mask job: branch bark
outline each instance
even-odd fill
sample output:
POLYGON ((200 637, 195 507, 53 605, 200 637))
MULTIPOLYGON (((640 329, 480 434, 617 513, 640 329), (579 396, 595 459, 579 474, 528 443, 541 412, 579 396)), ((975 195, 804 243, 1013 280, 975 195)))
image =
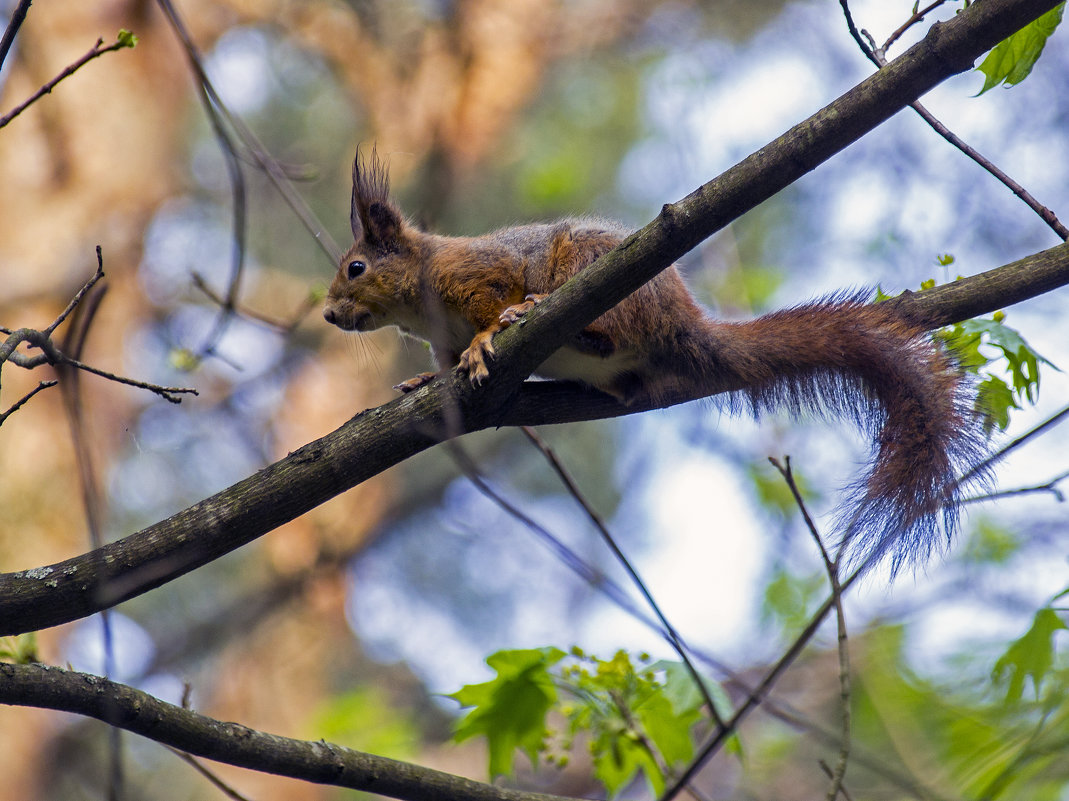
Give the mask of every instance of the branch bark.
POLYGON ((103 721, 190 754, 241 767, 284 776, 415 801, 562 801, 562 797, 503 788, 413 764, 365 753, 323 741, 313 742, 283 737, 208 717, 159 700, 140 690, 96 676, 37 664, 17 665, 0 663, 0 703, 39 707, 73 712, 103 721))
MULTIPOLYGON (((343 426, 229 488, 127 538, 55 565, 0 575, 0 634, 22 633, 75 620, 162 585, 245 544, 404 459, 445 439, 497 425, 536 425, 615 416, 646 410, 650 406, 621 407, 608 397, 577 387, 523 380, 566 339, 712 233, 782 189, 872 129, 947 77, 965 70, 990 47, 1056 5, 1059 0, 986 0, 973 4, 950 21, 933 26, 924 40, 837 100, 678 203, 665 206, 659 217, 553 294, 519 325, 513 326, 494 340, 498 355, 492 380, 476 391, 455 373, 381 407, 361 412, 343 426)), ((978 276, 898 300, 908 313, 932 327, 996 309, 1069 283, 1069 245, 1063 245, 978 276)), ((741 388, 724 384, 718 392, 741 388)))

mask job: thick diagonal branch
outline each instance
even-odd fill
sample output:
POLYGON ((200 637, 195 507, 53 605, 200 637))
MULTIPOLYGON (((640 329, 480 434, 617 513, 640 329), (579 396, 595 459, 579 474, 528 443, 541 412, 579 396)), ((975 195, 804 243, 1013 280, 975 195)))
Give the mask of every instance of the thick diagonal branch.
MULTIPOLYGON (((360 413, 342 427, 225 490, 131 536, 90 553, 51 566, 0 575, 0 634, 20 633, 78 619, 163 584, 245 544, 391 466, 447 438, 491 426, 557 423, 643 411, 647 406, 622 407, 610 398, 571 386, 521 382, 564 341, 702 239, 784 187, 879 124, 940 81, 968 67, 985 50, 1057 4, 1055 0, 986 0, 972 5, 949 22, 934 27, 926 39, 847 94, 677 204, 667 206, 657 219, 553 294, 523 324, 508 329, 494 342, 499 354, 492 382, 477 390, 454 374, 384 406, 360 413)), ((993 310, 1069 283, 1069 245, 1063 245, 982 275, 898 301, 904 311, 930 328, 993 310)), ((740 390, 726 383, 715 391, 740 390)))

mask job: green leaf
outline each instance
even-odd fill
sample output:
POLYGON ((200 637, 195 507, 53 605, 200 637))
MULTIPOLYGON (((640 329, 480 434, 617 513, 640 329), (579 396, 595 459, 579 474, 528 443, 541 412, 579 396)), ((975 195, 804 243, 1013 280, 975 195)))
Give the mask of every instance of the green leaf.
MULTIPOLYGON (((651 670, 665 674, 663 693, 670 703, 674 714, 681 715, 695 711, 700 711, 704 703, 704 698, 687 667, 682 662, 667 660, 660 660, 650 666, 651 670)), ((721 686, 713 680, 702 677, 705 686, 717 707, 717 711, 723 716, 731 711, 731 702, 721 686)))
POLYGON ((698 707, 678 712, 674 710, 671 702, 662 692, 649 697, 636 707, 635 712, 651 742, 668 766, 672 766, 689 761, 694 754, 694 747, 690 732, 691 728, 700 718, 698 707))
POLYGON ((990 376, 977 387, 977 394, 976 407, 983 410, 985 433, 989 433, 996 427, 1003 432, 1009 424, 1009 410, 1021 408, 1016 402, 1012 391, 1004 381, 994 376, 990 376))
POLYGON ((121 46, 131 48, 135 47, 138 42, 138 37, 131 32, 125 29, 120 29, 117 36, 117 43, 121 46))
POLYGON ((453 738, 458 742, 479 735, 486 736, 489 752, 489 771, 491 776, 512 775, 516 748, 522 749, 535 764, 544 747, 547 735, 546 716, 557 700, 557 692, 548 669, 566 655, 559 648, 547 648, 500 651, 488 657, 486 662, 497 674, 496 678, 482 684, 468 685, 450 696, 463 706, 473 708, 458 724, 453 738))
POLYGON ((640 770, 646 775, 654 795, 659 796, 665 788, 665 781, 652 755, 633 734, 622 728, 612 730, 607 728, 602 730, 600 734, 591 744, 595 776, 605 787, 610 797, 614 797, 625 788, 640 770))
POLYGON ((977 69, 986 75, 985 83, 978 95, 1002 83, 1011 86, 1019 83, 1027 77, 1041 54, 1047 41, 1061 22, 1064 10, 1064 2, 998 44, 989 54, 977 69))
POLYGON ((1027 633, 1010 645, 1006 652, 997 660, 993 670, 993 678, 1000 682, 1008 673, 1007 701, 1018 701, 1023 693, 1025 679, 1030 675, 1038 701, 1042 681, 1052 667, 1054 650, 1053 636, 1056 631, 1068 628, 1055 610, 1048 606, 1041 609, 1036 613, 1032 626, 1027 633))
POLYGON ((1009 364, 1009 371, 1013 380, 1013 388, 1019 399, 1027 398, 1033 404, 1038 396, 1039 382, 1039 370, 1038 366, 1040 362, 1058 371, 1055 365, 1032 349, 1020 334, 1012 328, 999 321, 979 319, 972 319, 961 324, 966 334, 973 333, 986 336, 986 343, 998 349, 1009 364))

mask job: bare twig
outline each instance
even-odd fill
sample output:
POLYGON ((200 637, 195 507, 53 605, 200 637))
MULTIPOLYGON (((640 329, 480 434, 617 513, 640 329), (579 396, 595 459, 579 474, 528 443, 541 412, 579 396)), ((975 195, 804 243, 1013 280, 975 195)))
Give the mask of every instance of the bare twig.
MULTIPOLYGON (((239 303, 233 307, 233 312, 244 318, 267 327, 284 335, 293 332, 306 316, 321 303, 321 298, 316 296, 314 292, 309 292, 306 298, 295 314, 287 321, 274 318, 252 309, 242 308, 239 303)), ((199 290, 210 300, 221 307, 226 305, 227 301, 212 288, 201 274, 193 272, 192 279, 194 286, 199 290)))
POLYGON ((0 42, 0 67, 2 67, 18 32, 27 15, 32 0, 21 0, 13 12, 12 16, 0 42))
MULTIPOLYGON (((51 335, 69 316, 103 275, 101 249, 97 247, 97 271, 76 294, 62 313, 44 330, 25 328, 14 329, 0 328, 7 337, 0 345, 0 370, 5 362, 10 362, 25 369, 32 369, 46 364, 61 368, 65 366, 94 374, 109 380, 150 391, 173 403, 180 403, 182 394, 198 395, 195 388, 163 386, 125 377, 91 366, 63 352, 53 341, 51 335), (24 342, 39 349, 41 354, 29 356, 16 350, 24 342)), ((13 407, 9 413, 26 401, 28 396, 13 407)))
POLYGON ((128 33, 125 36, 121 33, 118 39, 112 44, 104 46, 104 39, 98 39, 95 45, 83 56, 65 68, 54 78, 44 85, 28 99, 7 114, 0 117, 0 128, 4 127, 34 103, 53 90, 55 86, 92 60, 110 52, 133 46, 132 39, 128 33))
POLYGON ((35 395, 44 389, 54 386, 58 383, 55 379, 38 382, 38 385, 16 402, 7 410, 0 414, 0 426, 12 414, 20 408, 35 395))
POLYGON ((1069 471, 1065 471, 1043 484, 998 491, 963 499, 959 503, 973 503, 990 501, 1014 496, 1050 492, 1058 502, 1065 502, 1065 494, 1056 486, 1069 477, 1069 471))
POLYGON ((62 324, 87 294, 104 276, 102 250, 101 246, 97 245, 95 250, 97 262, 97 269, 93 276, 81 287, 58 317, 47 327, 43 331, 44 335, 50 337, 57 327, 62 324))
MULTIPOLYGON (((102 527, 105 514, 103 495, 100 491, 88 442, 81 398, 80 372, 68 362, 53 365, 62 379, 60 387, 77 465, 85 518, 91 547, 95 553, 103 543, 102 527)), ((43 333, 49 335, 73 313, 62 349, 70 354, 73 360, 80 359, 106 287, 101 286, 92 296, 88 294, 104 275, 102 249, 98 244, 96 248, 97 271, 74 297, 63 312, 43 333)), ((124 778, 122 742, 122 729, 111 727, 108 733, 108 801, 119 801, 123 794, 124 778)), ((100 612, 104 675, 110 676, 115 674, 115 650, 110 608, 100 612)))
POLYGON ((818 530, 810 515, 793 476, 788 455, 782 465, 777 459, 770 457, 769 461, 780 473, 786 482, 821 555, 829 579, 836 612, 841 714, 841 738, 839 759, 831 778, 832 782, 827 794, 827 801, 834 801, 840 795, 849 758, 851 735, 851 722, 850 699, 851 695, 849 657, 845 616, 842 604, 842 588, 839 583, 839 561, 831 559, 818 530))
POLYGON ((724 722, 705 683, 690 659, 686 644, 664 614, 636 570, 622 551, 599 514, 593 509, 555 453, 531 427, 523 426, 521 430, 547 460, 571 495, 583 509, 607 546, 624 569, 651 609, 661 623, 664 637, 680 658, 709 709, 710 717, 718 727, 724 727, 724 722))
MULTIPOLYGON (((231 184, 233 217, 232 224, 234 243, 231 271, 224 297, 212 296, 219 306, 219 312, 211 329, 200 348, 198 358, 209 355, 220 357, 216 350, 231 321, 237 315, 241 281, 244 274, 246 250, 246 188, 242 163, 248 159, 264 172, 305 227, 324 251, 334 267, 341 258, 341 251, 291 184, 290 167, 282 164, 269 153, 252 132, 223 102, 204 69, 202 56, 183 20, 170 0, 156 0, 183 47, 196 80, 203 107, 224 155, 231 184), (238 143, 246 150, 243 154, 238 143)), ((303 314, 283 331, 292 331, 303 314)), ((315 305, 310 300, 307 305, 309 310, 315 305)))
POLYGON ((442 444, 479 492, 499 506, 502 510, 522 523, 545 543, 564 565, 623 610, 648 626, 666 636, 658 624, 638 608, 623 589, 599 569, 585 560, 547 529, 502 496, 487 483, 466 451, 457 442, 449 441, 442 444))
POLYGON ((340 260, 342 252, 299 194, 291 186, 290 167, 281 163, 270 154, 254 134, 222 101, 203 68, 201 56, 183 20, 169 0, 157 0, 187 53, 191 66, 207 97, 213 106, 212 114, 218 114, 235 132, 245 148, 251 161, 261 168, 330 260, 333 267, 340 260))
POLYGON ((248 801, 247 797, 243 795, 222 780, 212 771, 200 762, 197 758, 186 752, 167 745, 164 747, 188 764, 203 776, 226 796, 234 801, 248 801))
POLYGON ((972 476, 985 472, 991 466, 1000 461, 1013 451, 1050 428, 1060 423, 1069 416, 1069 405, 1016 438, 975 466, 959 479, 959 483, 967 482, 972 476))
MULTIPOLYGON (((939 135, 1003 184, 1030 208, 1064 241, 1069 240, 1069 230, 1051 209, 1038 201, 1032 194, 1000 168, 955 134, 917 100, 908 105, 939 135)), ((874 40, 863 30, 859 31, 854 22, 849 6, 849 0, 840 0, 849 32, 867 58, 880 69, 887 65, 886 50, 907 28, 919 21, 928 13, 941 4, 941 0, 913 14, 907 22, 892 34, 882 47, 876 47, 874 40)))
MULTIPOLYGON (((818 760, 818 764, 823 771, 828 777, 830 779, 834 779, 834 773, 830 766, 822 759, 818 760)), ((839 791, 845 801, 853 801, 851 796, 845 787, 840 786, 839 791)))
MULTIPOLYGON (((723 728, 715 732, 699 750, 688 766, 661 796, 660 801, 671 801, 686 786, 734 733, 745 718, 762 703, 765 696, 781 676, 800 654, 822 624, 836 602, 834 596, 829 596, 811 617, 807 625, 777 662, 772 666, 761 681, 749 693, 723 728)), ((862 564, 841 585, 841 591, 846 591, 863 572, 866 566, 862 564)))
POLYGON ((886 53, 889 48, 912 26, 924 20, 925 16, 946 2, 946 0, 935 0, 923 9, 916 10, 906 21, 887 38, 880 49, 880 53, 886 53))

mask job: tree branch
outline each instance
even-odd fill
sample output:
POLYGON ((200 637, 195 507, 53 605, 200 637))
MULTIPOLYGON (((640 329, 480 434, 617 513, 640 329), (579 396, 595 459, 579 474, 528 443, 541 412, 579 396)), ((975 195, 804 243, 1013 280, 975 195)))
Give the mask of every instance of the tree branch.
POLYGON ((262 772, 416 801, 564 801, 561 797, 507 789, 419 766, 357 751, 321 740, 316 742, 296 740, 213 719, 157 699, 147 693, 101 677, 38 664, 19 665, 0 663, 0 703, 14 704, 74 712, 144 736, 188 754, 262 772))
MULTIPOLYGON (((229 488, 135 534, 88 554, 45 567, 0 575, 0 634, 25 632, 78 619, 159 586, 249 542, 404 459, 458 434, 504 425, 535 425, 623 415, 653 408, 653 404, 620 405, 607 396, 575 386, 522 380, 566 339, 705 238, 863 135, 946 77, 968 68, 981 53, 1058 3, 1054 0, 988 0, 974 4, 950 21, 934 26, 925 39, 853 90, 678 203, 666 206, 658 218, 554 293, 518 325, 511 326, 494 341, 498 356, 490 382, 477 390, 455 372, 397 400, 359 414, 337 429, 229 488)), ((914 321, 933 328, 1024 300, 1069 282, 1069 245, 1064 244, 983 274, 893 301, 914 321)), ((741 389, 724 380, 707 394, 741 389)), ((661 406, 694 399, 676 396, 661 406)))
POLYGON ((34 103, 53 90, 60 82, 69 77, 86 64, 92 60, 110 52, 134 46, 136 40, 129 32, 121 31, 116 41, 105 47, 103 39, 99 39, 89 51, 76 61, 66 67, 54 78, 46 83, 29 98, 6 114, 0 117, 0 128, 4 127, 34 103))

